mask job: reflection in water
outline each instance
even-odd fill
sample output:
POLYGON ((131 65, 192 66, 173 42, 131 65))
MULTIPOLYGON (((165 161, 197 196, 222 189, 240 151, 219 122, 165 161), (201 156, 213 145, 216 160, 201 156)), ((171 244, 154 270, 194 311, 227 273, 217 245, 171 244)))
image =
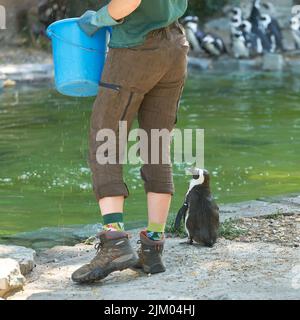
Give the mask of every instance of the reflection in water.
MULTIPOLYGON (((186 86, 179 114, 178 128, 205 128, 205 159, 207 168, 212 172, 213 179, 212 184, 213 190, 219 202, 234 202, 272 195, 295 192, 299 192, 300 172, 299 160, 300 142, 299 132, 300 124, 299 110, 300 90, 300 80, 287 74, 257 73, 252 72, 248 74, 235 73, 224 75, 209 73, 191 76, 186 86)), ((50 87, 23 87, 6 90, 0 94, 0 234, 4 236, 20 232, 34 230, 44 227, 60 227, 77 224, 92 224, 101 221, 98 214, 98 209, 93 196, 87 160, 87 145, 89 121, 93 99, 77 99, 60 96, 50 87)), ((126 181, 130 187, 131 195, 126 207, 126 220, 129 226, 141 224, 146 218, 145 197, 138 166, 127 166, 125 170, 126 181)), ((184 165, 174 164, 174 175, 177 192, 172 205, 172 213, 181 205, 189 178, 184 176, 184 165)))

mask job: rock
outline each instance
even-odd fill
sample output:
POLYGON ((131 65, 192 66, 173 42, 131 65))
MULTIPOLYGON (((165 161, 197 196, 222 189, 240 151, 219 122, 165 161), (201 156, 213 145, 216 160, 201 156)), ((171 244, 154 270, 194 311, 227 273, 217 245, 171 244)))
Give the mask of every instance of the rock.
POLYGON ((11 87, 16 86, 16 81, 8 79, 6 80, 4 80, 3 85, 4 89, 6 87, 11 87))
POLYGON ((282 71, 285 66, 285 61, 283 55, 279 54, 272 53, 268 53, 263 56, 263 70, 266 71, 282 71))
POLYGON ((239 61, 236 59, 227 57, 223 57, 219 59, 215 61, 214 60, 213 69, 215 69, 216 71, 229 72, 234 72, 239 70, 239 61))
POLYGON ((244 71, 259 70, 261 68, 262 62, 260 58, 255 58, 257 59, 245 59, 239 60, 239 69, 240 71, 244 71))
POLYGON ((48 80, 53 78, 53 68, 54 70, 53 64, 45 63, 26 63, 22 64, 8 64, 0 66, 0 72, 6 76, 10 79, 14 81, 39 81, 48 80))
POLYGON ((19 263, 15 260, 8 258, 6 259, 0 259, 0 297, 3 297, 14 291, 16 291, 22 289, 25 283, 25 279, 20 270, 19 263))
POLYGON ((210 69, 212 64, 212 60, 210 59, 205 58, 189 57, 188 60, 189 67, 196 68, 201 70, 205 70, 210 69))
POLYGON ((34 250, 27 248, 19 246, 12 246, 0 245, 0 259, 6 258, 10 258, 15 260, 19 263, 21 274, 25 275, 32 271, 33 267, 34 268, 35 264, 34 260, 35 260, 36 253, 34 250))

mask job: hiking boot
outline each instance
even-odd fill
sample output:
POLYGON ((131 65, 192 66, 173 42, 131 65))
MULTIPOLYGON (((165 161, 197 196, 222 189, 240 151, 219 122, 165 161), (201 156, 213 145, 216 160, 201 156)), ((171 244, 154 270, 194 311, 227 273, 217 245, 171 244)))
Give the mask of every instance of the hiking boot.
POLYGON ((139 251, 138 249, 139 260, 133 267, 143 269, 144 272, 148 274, 153 274, 167 271, 162 261, 162 255, 164 247, 165 239, 158 241, 154 241, 148 238, 146 232, 142 231, 140 234, 140 240, 137 242, 141 244, 139 251))
POLYGON ((95 258, 90 263, 83 266, 72 274, 72 281, 79 283, 89 283, 103 279, 111 273, 115 271, 120 271, 131 267, 137 263, 138 258, 131 245, 128 238, 128 234, 124 232, 114 232, 108 231, 106 232, 101 232, 97 237, 100 241, 94 246, 97 251, 95 258))

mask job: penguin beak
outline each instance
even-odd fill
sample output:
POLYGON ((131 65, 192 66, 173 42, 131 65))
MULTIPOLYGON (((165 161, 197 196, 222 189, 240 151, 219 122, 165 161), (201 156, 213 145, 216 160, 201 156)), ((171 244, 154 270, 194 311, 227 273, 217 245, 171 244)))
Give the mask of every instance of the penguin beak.
POLYGON ((188 174, 192 175, 193 176, 198 175, 199 174, 197 170, 194 168, 187 168, 186 170, 188 174))

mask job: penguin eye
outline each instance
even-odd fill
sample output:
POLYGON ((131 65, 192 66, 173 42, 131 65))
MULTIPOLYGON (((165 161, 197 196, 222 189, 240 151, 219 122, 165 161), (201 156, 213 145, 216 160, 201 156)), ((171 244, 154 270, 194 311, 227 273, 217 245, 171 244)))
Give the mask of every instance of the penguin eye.
POLYGON ((193 175, 193 179, 196 180, 198 180, 200 177, 199 173, 198 175, 193 175))

